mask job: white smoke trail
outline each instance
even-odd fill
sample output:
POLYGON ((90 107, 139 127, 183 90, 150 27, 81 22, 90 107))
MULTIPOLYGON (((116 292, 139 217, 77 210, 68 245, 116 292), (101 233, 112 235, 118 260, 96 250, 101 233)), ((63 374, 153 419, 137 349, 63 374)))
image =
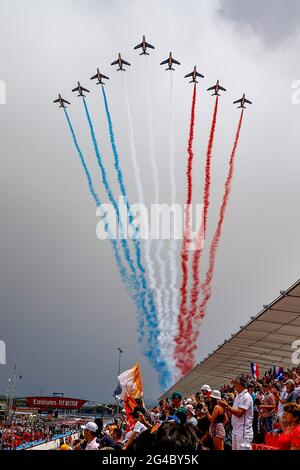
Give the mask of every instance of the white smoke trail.
MULTIPOLYGON (((134 172, 135 184, 136 182, 139 203, 143 205, 145 204, 144 199, 144 195, 141 178, 141 172, 137 160, 133 124, 132 115, 129 100, 126 81, 125 73, 123 73, 123 78, 124 90, 127 112, 129 127, 129 133, 131 152, 131 159, 134 172)), ((155 278, 153 264, 151 257, 151 242, 150 238, 145 240, 145 260, 147 265, 147 269, 149 274, 149 278, 151 289, 155 286, 155 278)), ((160 333, 158 337, 158 340, 161 351, 161 355, 165 360, 165 352, 166 348, 165 343, 164 330, 160 328, 161 324, 164 319, 162 305, 158 303, 157 313, 158 315, 158 322, 160 333)))
MULTIPOLYGON (((169 319, 169 331, 172 339, 177 335, 178 300, 177 282, 178 272, 176 259, 177 251, 177 242, 174 236, 174 224, 170 226, 173 228, 168 253, 170 269, 170 288, 172 295, 172 307, 169 319)), ((169 164, 170 195, 171 206, 176 203, 176 190, 175 167, 175 142, 174 119, 174 101, 173 78, 173 71, 170 71, 170 131, 169 164)), ((174 349, 174 342, 172 341, 172 352, 174 349)))
MULTIPOLYGON (((163 246, 163 242, 160 237, 156 244, 155 257, 159 266, 160 282, 158 286, 154 276, 153 288, 156 294, 157 304, 160 323, 161 344, 162 343, 167 345, 163 348, 168 355, 168 348, 167 339, 168 333, 167 312, 169 301, 169 293, 166 287, 167 282, 165 265, 162 259, 161 252, 163 246), (163 306, 163 292, 165 295, 165 306, 163 306)), ((150 75, 148 69, 148 63, 147 56, 145 56, 145 68, 147 92, 148 123, 149 135, 149 158, 151 166, 154 183, 154 203, 159 205, 160 197, 160 190, 158 170, 157 163, 155 158, 154 143, 153 117, 152 110, 151 85, 150 75)), ((168 357, 164 357, 166 361, 168 357)))

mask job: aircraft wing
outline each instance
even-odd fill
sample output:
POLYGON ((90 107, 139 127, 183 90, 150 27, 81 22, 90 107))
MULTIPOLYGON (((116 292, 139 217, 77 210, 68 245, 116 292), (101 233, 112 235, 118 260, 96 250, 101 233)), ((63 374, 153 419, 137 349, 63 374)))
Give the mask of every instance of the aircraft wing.
POLYGON ((60 101, 59 97, 58 99, 54 100, 53 103, 61 102, 60 101))
POLYGON ((168 63, 169 61, 169 59, 166 60, 160 63, 160 65, 163 65, 168 63))
POLYGON ((193 72, 190 73, 186 75, 185 74, 185 78, 189 77, 193 75, 193 72))
POLYGON ((89 90, 83 87, 81 87, 82 90, 86 92, 89 92, 89 90))
POLYGON ((101 77, 107 79, 108 79, 110 78, 106 76, 101 74, 101 77))
POLYGON ((178 60, 172 59, 172 62, 178 65, 180 65, 180 62, 176 61, 178 60))
POLYGON ((72 92, 79 91, 79 87, 77 87, 73 89, 72 92))
POLYGON ((122 59, 122 63, 126 65, 131 66, 129 65, 131 64, 126 61, 122 59))
POLYGON ((94 75, 92 78, 91 76, 91 80, 94 79, 98 78, 98 74, 94 75))
POLYGON ((233 102, 233 104, 241 103, 242 102, 242 98, 240 99, 239 99, 233 102))
POLYGON ((146 47, 153 49, 154 49, 156 48, 152 45, 148 43, 146 43, 146 47))
POLYGON ((219 89, 223 91, 225 91, 227 90, 223 87, 219 85, 219 89))
POLYGON ((246 99, 245 98, 245 102, 249 104, 252 104, 252 102, 246 99))
POLYGON ((118 60, 117 60, 112 63, 110 64, 113 65, 117 65, 118 64, 118 60))
POLYGON ((196 76, 204 78, 204 75, 200 74, 202 73, 196 72, 196 76))
POLYGON ((134 49, 137 49, 142 47, 143 45, 143 43, 140 44, 134 47, 134 49))
MULTIPOLYGON (((66 100, 62 98, 62 102, 66 103, 70 105, 71 103, 66 100)), ((58 99, 57 101, 59 101, 58 99)))
POLYGON ((214 90, 216 89, 216 85, 213 86, 207 89, 207 91, 214 90))

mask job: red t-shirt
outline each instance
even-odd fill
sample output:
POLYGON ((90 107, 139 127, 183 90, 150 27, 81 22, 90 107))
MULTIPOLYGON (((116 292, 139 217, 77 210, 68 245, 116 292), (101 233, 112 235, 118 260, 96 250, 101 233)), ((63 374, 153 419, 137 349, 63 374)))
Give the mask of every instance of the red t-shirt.
POLYGON ((280 435, 278 443, 279 445, 279 449, 282 450, 289 450, 293 447, 300 447, 300 425, 297 425, 293 430, 287 433, 285 432, 280 435))

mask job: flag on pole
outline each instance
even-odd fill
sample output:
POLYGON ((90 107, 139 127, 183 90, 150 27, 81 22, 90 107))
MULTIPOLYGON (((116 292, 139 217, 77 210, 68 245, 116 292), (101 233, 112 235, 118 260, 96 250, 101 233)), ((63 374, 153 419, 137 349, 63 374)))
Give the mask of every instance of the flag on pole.
POLYGON ((260 374, 259 365, 258 363, 251 363, 251 366, 252 378, 255 379, 259 378, 260 374))

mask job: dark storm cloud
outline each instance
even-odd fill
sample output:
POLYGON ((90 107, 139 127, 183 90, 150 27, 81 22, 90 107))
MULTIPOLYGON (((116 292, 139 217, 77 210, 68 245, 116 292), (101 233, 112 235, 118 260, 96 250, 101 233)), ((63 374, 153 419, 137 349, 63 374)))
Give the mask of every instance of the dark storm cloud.
POLYGON ((300 2, 297 0, 289 0, 285 1, 281 0, 254 0, 250 1, 244 0, 221 0, 221 4, 218 11, 221 16, 236 23, 237 28, 242 28, 246 25, 253 29, 255 33, 259 34, 268 46, 280 46, 284 41, 292 36, 299 29, 300 15, 300 2))

